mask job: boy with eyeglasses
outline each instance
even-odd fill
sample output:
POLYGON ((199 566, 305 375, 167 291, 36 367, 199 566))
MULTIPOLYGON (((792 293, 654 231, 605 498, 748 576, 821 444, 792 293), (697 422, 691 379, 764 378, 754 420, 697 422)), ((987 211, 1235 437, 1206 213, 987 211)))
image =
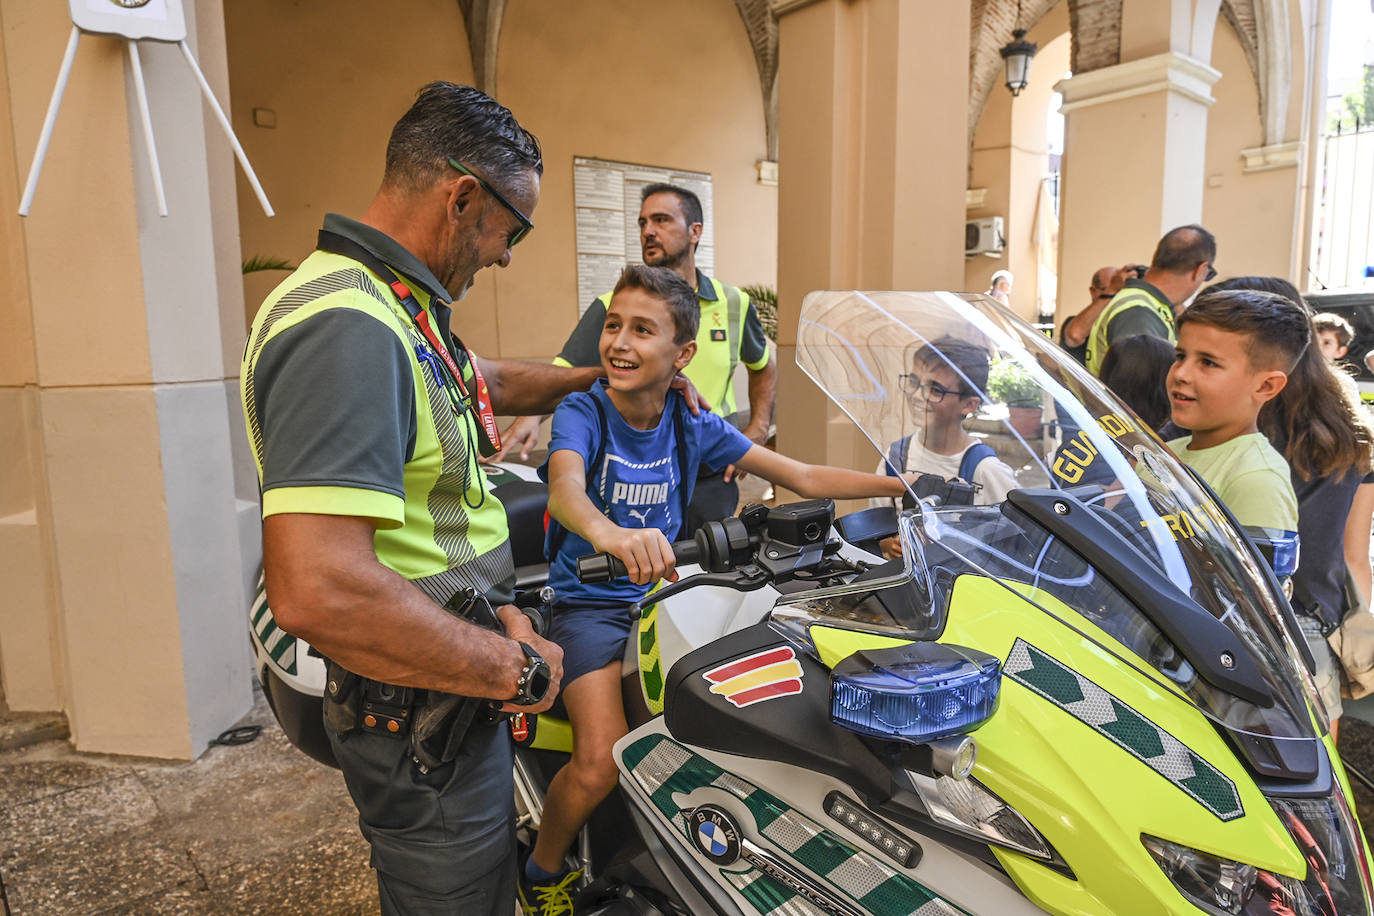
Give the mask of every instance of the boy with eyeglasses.
MULTIPOLYGON (((982 406, 982 392, 986 390, 991 361, 987 349, 952 337, 943 337, 918 349, 912 359, 912 372, 898 378, 917 427, 914 433, 891 444, 886 460, 877 469, 888 474, 931 473, 946 479, 957 477, 977 486, 974 504, 987 505, 1003 501, 1008 491, 1018 486, 1013 470, 996 456, 992 448, 971 436, 962 425, 982 406)), ((900 555, 900 546, 894 541, 883 545, 889 556, 900 555)))

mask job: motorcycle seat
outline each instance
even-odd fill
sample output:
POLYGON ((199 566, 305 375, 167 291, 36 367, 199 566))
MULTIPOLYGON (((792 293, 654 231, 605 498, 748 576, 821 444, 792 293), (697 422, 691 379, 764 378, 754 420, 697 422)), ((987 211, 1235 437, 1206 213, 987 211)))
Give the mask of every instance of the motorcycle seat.
POLYGON ((507 516, 510 543, 514 565, 520 567, 540 565, 545 562, 544 547, 545 531, 544 518, 547 508, 547 485, 540 482, 517 480, 496 487, 493 494, 501 501, 507 516))

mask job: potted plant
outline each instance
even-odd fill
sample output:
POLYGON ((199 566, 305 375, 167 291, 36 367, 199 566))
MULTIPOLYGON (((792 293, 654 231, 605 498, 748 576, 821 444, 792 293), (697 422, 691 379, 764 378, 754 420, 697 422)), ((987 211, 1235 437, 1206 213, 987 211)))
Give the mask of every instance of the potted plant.
POLYGON ((1007 406, 1009 426, 1024 438, 1038 438, 1041 434, 1043 399, 1042 391, 1028 370, 1013 359, 1002 359, 993 364, 989 372, 988 393, 991 398, 1007 406))

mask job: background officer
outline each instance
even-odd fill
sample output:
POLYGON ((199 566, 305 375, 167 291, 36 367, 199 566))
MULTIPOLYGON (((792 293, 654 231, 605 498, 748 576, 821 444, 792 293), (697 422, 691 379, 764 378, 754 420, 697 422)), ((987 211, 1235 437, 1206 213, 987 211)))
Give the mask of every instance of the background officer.
MULTIPOLYGON (((695 266, 695 252, 703 230, 703 212, 698 195, 677 185, 658 183, 643 187, 639 224, 643 262, 672 269, 695 289, 702 312, 696 355, 684 371, 713 411, 730 419, 752 442, 765 445, 771 424, 776 390, 776 371, 756 308, 745 293, 706 275, 695 266), (738 363, 743 362, 748 370, 748 418, 736 409, 733 379, 738 363)), ((733 514, 738 502, 738 478, 743 475, 732 466, 713 469, 702 466, 690 508, 685 533, 696 529, 701 523, 733 514)), ((611 293, 607 292, 591 302, 554 362, 560 366, 600 366, 598 346, 611 293)), ((503 434, 504 447, 526 459, 536 443, 541 416, 530 416, 517 419, 503 434)))
POLYGON ((1172 229, 1159 241, 1144 279, 1128 279, 1095 321, 1087 339, 1086 366, 1096 375, 1100 375, 1102 362, 1107 350, 1115 340, 1142 334, 1163 338, 1171 344, 1176 342, 1175 317, 1203 284, 1215 277, 1216 240, 1211 233, 1199 225, 1192 224, 1172 229))

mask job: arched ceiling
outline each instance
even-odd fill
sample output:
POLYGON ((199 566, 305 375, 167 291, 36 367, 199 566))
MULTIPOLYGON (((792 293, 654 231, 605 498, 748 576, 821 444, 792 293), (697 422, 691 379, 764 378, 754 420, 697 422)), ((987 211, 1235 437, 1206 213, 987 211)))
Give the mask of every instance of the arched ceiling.
POLYGON ((776 161, 778 154, 777 129, 777 114, 778 22, 770 0, 734 0, 743 21, 753 50, 760 79, 766 130, 767 159, 776 161))
MULTIPOLYGON (((1003 64, 999 50, 1013 40, 1013 32, 1019 28, 1029 31, 1059 0, 974 0, 971 4, 970 39, 969 110, 968 134, 970 145, 979 118, 993 87, 1002 83, 1003 64)), ((1121 0, 1115 0, 1119 8, 1121 0)))
MULTIPOLYGON (((991 92, 1001 83, 1002 64, 1000 49, 1013 40, 1012 33, 1017 27, 1030 31, 1060 0, 971 0, 968 123, 969 143, 991 92)), ((1262 121, 1265 125, 1266 142, 1273 142, 1268 136, 1280 130, 1287 99, 1274 98, 1288 81, 1267 74, 1269 70, 1286 70, 1287 59, 1277 60, 1272 44, 1282 52, 1281 42, 1287 31, 1287 21, 1268 23, 1286 11, 1282 0, 1222 0, 1221 13, 1239 37, 1259 89, 1262 121)), ((1071 38, 1071 72, 1082 73, 1114 65, 1120 62, 1122 8, 1124 0, 1062 0, 1068 3, 1071 38)), ((774 7, 776 0, 735 0, 758 69, 765 120, 767 159, 777 160, 777 112, 778 24, 774 7)), ((496 64, 500 30, 507 0, 457 0, 466 23, 477 87, 495 96, 496 64)))
MULTIPOLYGON (((1001 84, 1002 64, 1000 49, 1013 40, 1012 33, 1018 27, 1029 30, 1061 0, 971 0, 970 82, 968 135, 970 142, 990 93, 1001 84)), ((1070 68, 1073 73, 1083 73, 1115 65, 1120 62, 1122 12, 1123 0, 1065 0, 1069 5, 1071 44, 1070 68)), ((1274 15, 1267 8, 1274 5, 1272 0, 1222 0, 1221 13, 1239 37, 1254 77, 1259 85, 1262 117, 1268 118, 1271 91, 1263 77, 1262 48, 1263 17, 1274 15)))

